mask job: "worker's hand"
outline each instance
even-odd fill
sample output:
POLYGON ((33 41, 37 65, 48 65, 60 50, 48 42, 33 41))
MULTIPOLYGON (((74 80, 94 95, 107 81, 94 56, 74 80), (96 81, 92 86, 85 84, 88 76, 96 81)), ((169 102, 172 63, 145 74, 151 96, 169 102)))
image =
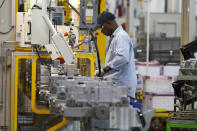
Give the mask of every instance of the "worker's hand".
POLYGON ((103 77, 105 73, 106 73, 111 70, 111 67, 107 66, 105 66, 102 70, 101 68, 101 72, 100 75, 98 70, 95 71, 94 76, 103 77))
POLYGON ((101 69, 101 73, 99 75, 99 70, 96 70, 94 74, 94 76, 101 77, 103 77, 104 73, 103 69, 101 69))

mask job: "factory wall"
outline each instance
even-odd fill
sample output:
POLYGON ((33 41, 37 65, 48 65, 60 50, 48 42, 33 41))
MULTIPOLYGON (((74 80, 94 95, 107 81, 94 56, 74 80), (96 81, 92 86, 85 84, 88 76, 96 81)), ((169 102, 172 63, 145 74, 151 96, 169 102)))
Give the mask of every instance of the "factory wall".
MULTIPOLYGON (((166 14, 162 13, 151 13, 150 16, 150 34, 151 34, 155 36, 161 35, 159 34, 161 33, 165 33, 167 37, 180 37, 181 33, 181 14, 177 13, 176 14, 174 13, 170 13, 166 14)), ((144 27, 145 27, 144 30, 146 33, 147 29, 147 20, 145 16, 144 27)))

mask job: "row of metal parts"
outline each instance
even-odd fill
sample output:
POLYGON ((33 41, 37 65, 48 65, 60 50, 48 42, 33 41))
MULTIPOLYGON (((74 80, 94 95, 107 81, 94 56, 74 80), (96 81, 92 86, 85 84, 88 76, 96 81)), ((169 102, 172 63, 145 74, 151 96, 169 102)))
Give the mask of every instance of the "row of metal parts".
POLYGON ((191 59, 183 61, 181 65, 181 69, 180 69, 184 76, 185 75, 197 75, 197 59, 191 59))

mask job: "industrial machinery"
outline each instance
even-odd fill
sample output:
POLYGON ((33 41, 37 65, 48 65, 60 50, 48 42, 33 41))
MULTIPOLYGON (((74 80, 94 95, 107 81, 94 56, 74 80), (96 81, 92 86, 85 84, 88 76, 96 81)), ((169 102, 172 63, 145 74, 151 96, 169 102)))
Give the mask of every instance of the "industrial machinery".
POLYGON ((80 12, 82 19, 80 19, 80 28, 83 29, 87 29, 87 27, 93 29, 96 27, 97 22, 98 6, 97 6, 99 2, 98 0, 80 0, 80 4, 81 8, 80 7, 80 12), (84 20, 85 22, 85 23, 83 22, 84 20))
POLYGON ((181 75, 178 76, 178 80, 172 83, 174 89, 175 97, 174 104, 175 102, 174 109, 174 116, 169 119, 167 125, 167 130, 170 131, 172 127, 173 128, 186 128, 191 129, 195 128, 196 131, 197 125, 197 115, 195 102, 197 101, 197 97, 196 82, 197 78, 196 76, 197 66, 197 62, 195 54, 197 49, 196 46, 196 40, 186 45, 181 48, 181 51, 184 57, 184 61, 181 64, 181 69, 180 67, 181 75))
MULTIPOLYGON (((156 60, 160 62, 161 64, 174 63, 179 63, 180 60, 179 59, 180 52, 179 50, 180 38, 176 37, 171 38, 163 37, 151 37, 150 40, 150 61, 156 60)), ((146 58, 144 54, 146 53, 146 45, 145 43, 146 39, 144 38, 139 38, 138 41, 139 44, 134 48, 135 56, 137 59, 138 57, 138 61, 146 61, 146 58)))
MULTIPOLYGON (((98 0, 81 0, 81 9, 83 19, 80 23, 80 27, 75 27, 72 23, 73 21, 67 26, 62 25, 63 16, 61 7, 56 8, 58 14, 48 14, 55 9, 48 6, 48 0, 42 0, 42 6, 35 4, 28 9, 28 12, 17 12, 16 27, 16 41, 9 42, 11 41, 4 42, 2 50, 5 48, 11 54, 10 65, 8 66, 6 61, 2 67, 2 71, 6 66, 6 72, 9 67, 11 76, 10 93, 10 125, 7 130, 16 131, 38 131, 42 130, 51 131, 60 130, 75 131, 114 130, 123 131, 138 130, 147 131, 149 127, 154 110, 141 110, 130 105, 130 100, 127 96, 128 91, 126 87, 115 86, 111 81, 105 81, 101 78, 87 77, 89 76, 93 76, 96 64, 96 56, 98 56, 98 51, 97 47, 94 46, 96 40, 92 31, 96 24, 96 17, 98 14, 98 0), (85 43, 88 51, 83 52, 80 46, 85 43), (8 43, 15 44, 15 48, 12 49, 7 47, 8 43), (90 64, 90 71, 86 73, 80 70, 87 70, 88 66, 87 63, 90 64), (91 62, 81 61, 82 58, 87 58, 91 62), (79 63, 82 63, 82 69, 79 63), (97 51, 95 54, 95 48, 97 51)), ((105 37, 99 38, 98 36, 97 41, 105 42, 105 37)), ((97 57, 99 67, 100 58, 97 57)), ((4 53, 2 58, 8 58, 6 57, 4 53)))
POLYGON ((69 131, 88 130, 125 130, 148 130, 151 118, 154 112, 153 110, 145 110, 143 111, 130 105, 130 102, 127 96, 127 88, 114 86, 112 82, 108 81, 103 81, 99 78, 93 78, 79 75, 79 70, 72 65, 60 64, 60 60, 51 61, 49 57, 42 54, 41 59, 34 54, 25 52, 16 52, 12 55, 15 58, 13 62, 16 66, 12 72, 15 77, 15 82, 13 86, 16 90, 13 94, 15 101, 12 107, 18 113, 14 115, 12 120, 13 122, 17 120, 18 130, 45 130, 49 131, 59 129, 59 123, 61 128, 69 131), (66 117, 67 120, 63 119, 61 121, 62 116, 66 117), (46 64, 41 64, 41 61, 46 64), (38 121, 43 121, 43 123, 38 121))
POLYGON ((42 8, 37 6, 34 6, 28 13, 20 12, 18 13, 19 19, 17 25, 17 40, 24 45, 31 42, 32 45, 44 45, 50 55, 53 60, 57 58, 61 55, 64 59, 67 64, 74 62, 75 58, 74 54, 67 43, 63 35, 62 34, 57 32, 51 22, 47 11, 47 5, 48 5, 46 0, 43 0, 42 4, 42 8), (28 14, 29 12, 29 17, 31 17, 31 20, 28 20, 28 14), (24 21, 22 22, 21 23, 21 18, 24 21), (27 33, 28 28, 29 28, 29 32, 27 33), (28 37, 28 41, 26 41, 26 40, 28 37), (30 38, 31 40, 30 42, 29 40, 30 38), (49 34, 50 32, 50 36, 49 34))
POLYGON ((61 74, 66 74, 68 75, 54 75, 56 76, 51 75, 50 82, 49 91, 44 91, 47 93, 42 93, 44 99, 49 101, 49 107, 51 114, 59 114, 65 116, 68 120, 75 121, 80 121, 84 122, 85 126, 80 129, 85 130, 90 130, 90 131, 98 129, 113 130, 140 130, 144 131, 148 130, 149 126, 154 110, 146 110, 141 113, 139 109, 132 107, 129 100, 127 96, 127 87, 119 87, 115 86, 112 82, 108 81, 102 81, 98 78, 92 78, 88 77, 76 76, 77 70, 70 66, 66 66, 63 73, 61 70, 61 74))

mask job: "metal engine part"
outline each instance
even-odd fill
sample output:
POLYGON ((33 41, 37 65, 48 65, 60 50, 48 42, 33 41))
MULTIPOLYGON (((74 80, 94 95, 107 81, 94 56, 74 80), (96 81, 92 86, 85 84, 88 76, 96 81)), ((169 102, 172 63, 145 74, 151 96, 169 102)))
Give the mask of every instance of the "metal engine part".
POLYGON ((95 108, 95 115, 97 119, 99 119, 104 120, 109 119, 109 111, 108 107, 107 107, 103 105, 100 106, 96 107, 95 108))
POLYGON ((181 69, 180 69, 183 74, 186 75, 197 75, 197 59, 189 59, 187 60, 182 62, 181 67, 181 69))
POLYGON ((124 131, 128 131, 134 128, 137 128, 143 131, 149 130, 148 129, 154 110, 149 111, 147 116, 147 111, 141 114, 146 114, 144 117, 146 122, 144 127, 138 114, 139 110, 140 109, 134 108, 130 105, 127 95, 128 88, 121 86, 115 86, 112 82, 106 81, 102 81, 98 78, 94 78, 78 76, 67 76, 63 75, 61 76, 52 76, 50 79, 50 88, 49 101, 50 109, 51 113, 60 114, 72 121, 88 120, 88 127, 84 129, 88 131, 93 131, 96 129, 100 129, 124 131))
POLYGON ((96 78, 82 77, 71 77, 64 76, 60 76, 56 77, 51 77, 50 83, 51 82, 50 90, 51 94, 51 98, 58 100, 64 101, 65 105, 73 107, 74 106, 81 106, 85 104, 92 106, 103 104, 121 104, 123 98, 127 99, 127 89, 128 88, 119 86, 120 87, 114 87, 113 84, 114 83, 101 81, 100 80, 96 78))

